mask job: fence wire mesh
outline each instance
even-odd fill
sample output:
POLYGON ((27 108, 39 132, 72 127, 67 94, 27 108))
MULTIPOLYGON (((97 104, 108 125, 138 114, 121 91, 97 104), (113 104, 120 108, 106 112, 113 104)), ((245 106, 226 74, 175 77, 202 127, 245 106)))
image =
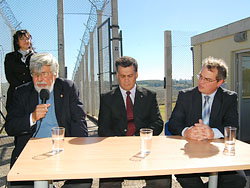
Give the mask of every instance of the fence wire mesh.
POLYGON ((108 28, 102 28, 99 35, 101 42, 98 39, 98 29, 97 24, 101 25, 108 18, 110 18, 112 14, 111 9, 111 1, 107 0, 101 1, 89 1, 90 5, 90 13, 85 25, 85 30, 81 42, 80 48, 75 65, 72 77, 78 84, 79 89, 82 94, 82 99, 87 113, 93 116, 98 116, 99 107, 99 103, 100 87, 105 88, 105 80, 108 78, 102 74, 99 74, 99 72, 106 72, 106 62, 109 62, 109 55, 106 49, 107 43, 109 42, 108 33, 108 28), (102 57, 103 65, 99 71, 98 61, 99 61, 98 47, 98 43, 101 44, 103 50, 101 55, 102 57), (100 86, 99 79, 100 75, 102 78, 102 83, 100 86), (79 84, 83 82, 85 84, 79 84), (97 22, 100 18, 99 23, 97 22))
MULTIPOLYGON (((12 43, 12 37, 16 30, 22 29, 26 29, 32 34, 32 42, 36 52, 48 52, 53 54, 58 59, 58 45, 57 41, 58 37, 57 28, 57 1, 45 0, 36 1, 30 0, 22 1, 0 0, 0 46, 1 90, 1 95, 2 109, 6 115, 4 107, 6 102, 6 95, 8 86, 8 82, 6 80, 4 70, 4 59, 6 54, 13 51, 12 43)), ((71 0, 64 0, 64 5, 65 49, 65 64, 68 68, 68 77, 74 78, 77 70, 84 54, 85 54, 86 45, 89 45, 89 41, 90 33, 93 32, 94 49, 97 49, 97 43, 98 45, 96 30, 98 11, 102 14, 102 18, 101 22, 111 16, 111 0, 75 0, 73 4, 71 0), (74 56, 71 54, 77 54, 74 56), (77 43, 80 45, 75 45, 77 43)), ((94 50, 94 74, 94 87, 95 85, 94 95, 89 95, 96 99, 95 107, 89 106, 88 111, 93 111, 93 115, 97 113, 99 107, 98 76, 97 78, 98 68, 98 57, 97 50, 94 50)), ((78 78, 81 84, 85 83, 89 87, 90 82, 86 83, 87 82, 78 78)), ((90 51, 88 57, 85 61, 89 63, 90 51)), ((84 88, 79 87, 81 93, 84 88)), ((87 93, 82 93, 82 100, 85 94, 87 93)), ((86 100, 84 100, 84 104, 86 105, 86 100)), ((91 77, 90 72, 88 77, 91 77)))
POLYGON ((16 30, 23 29, 27 29, 31 33, 32 37, 32 42, 36 52, 51 52, 57 59, 57 2, 49 0, 38 1, 34 2, 33 0, 20 1, 2 0, 0 2, 0 53, 1 75, 1 87, 2 111, 6 114, 5 108, 4 108, 6 101, 6 95, 8 87, 8 83, 6 80, 4 69, 4 59, 5 55, 13 50, 13 42, 12 37, 16 30))
MULTIPOLYGON (((97 116, 99 108, 99 93, 98 72, 98 42, 97 29, 98 15, 101 15, 100 24, 107 20, 107 18, 112 18, 112 0, 90 0, 86 1, 80 0, 75 0, 73 4, 71 0, 64 0, 64 16, 65 38, 65 62, 68 69, 68 76, 77 82, 86 111, 91 114, 97 116), (90 43, 90 35, 94 36, 91 38, 92 47, 90 43), (80 68, 80 63, 83 63, 82 67, 80 68), (85 54, 86 48, 89 51, 85 54), (75 45, 76 42, 80 45, 75 45)), ((27 29, 32 35, 32 42, 37 52, 49 52, 58 58, 57 35, 57 1, 45 0, 36 1, 35 7, 33 0, 20 1, 2 0, 0 4, 0 27, 1 31, 0 40, 0 55, 1 77, 1 95, 2 103, 5 104, 6 97, 6 93, 8 86, 4 72, 4 58, 6 54, 12 51, 12 35, 16 29, 27 29)), ((197 33, 184 31, 172 31, 172 41, 173 91, 173 100, 177 98, 178 91, 184 88, 192 86, 193 65, 192 54, 190 43, 190 37, 197 33)), ((104 92, 110 90, 110 71, 108 48, 109 37, 108 34, 108 26, 106 23, 101 30, 101 39, 102 37, 101 52, 103 61, 101 90, 104 92)), ((157 87, 149 87, 157 92, 158 102, 164 105, 164 92, 163 82, 157 87)), ((114 72, 113 67, 111 67, 111 72, 114 72)))

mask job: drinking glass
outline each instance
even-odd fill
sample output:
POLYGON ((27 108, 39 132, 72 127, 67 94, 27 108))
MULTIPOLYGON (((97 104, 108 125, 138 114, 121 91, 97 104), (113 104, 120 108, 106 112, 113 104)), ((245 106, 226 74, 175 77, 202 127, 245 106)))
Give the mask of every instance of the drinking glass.
POLYGON ((226 155, 234 156, 235 154, 235 147, 236 137, 237 129, 236 127, 228 126, 224 128, 224 133, 225 147, 223 153, 226 155))
POLYGON ((148 155, 151 151, 152 143, 153 130, 148 128, 141 128, 140 130, 141 146, 141 155, 144 156, 148 155))
POLYGON ((53 153, 57 153, 63 151, 64 149, 64 142, 65 128, 63 127, 53 127, 52 130, 52 147, 53 153))

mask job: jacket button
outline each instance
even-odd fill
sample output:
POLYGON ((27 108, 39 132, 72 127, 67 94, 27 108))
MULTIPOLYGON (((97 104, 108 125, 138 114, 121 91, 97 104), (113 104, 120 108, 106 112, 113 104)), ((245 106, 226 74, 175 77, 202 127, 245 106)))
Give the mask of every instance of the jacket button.
POLYGON ((127 129, 124 129, 124 132, 127 132, 127 129))

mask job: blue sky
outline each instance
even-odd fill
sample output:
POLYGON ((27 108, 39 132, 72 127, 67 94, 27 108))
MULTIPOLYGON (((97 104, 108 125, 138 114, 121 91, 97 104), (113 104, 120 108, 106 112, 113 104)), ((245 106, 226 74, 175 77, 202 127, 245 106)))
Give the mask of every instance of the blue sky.
MULTIPOLYGON (((171 30, 173 37, 173 78, 191 79, 192 71, 192 61, 190 47, 190 37, 225 25, 245 18, 250 16, 249 12, 250 0, 193 0, 189 1, 183 0, 178 1, 174 0, 118 0, 118 14, 119 26, 123 33, 123 54, 134 57, 138 61, 139 67, 139 80, 146 79, 163 79, 164 75, 164 30, 171 30)), ((57 56, 57 45, 54 41, 56 37, 56 0, 6 0, 17 19, 21 24, 22 28, 27 28, 31 33, 33 37, 33 42, 38 52, 44 51, 48 51, 57 56)), ((65 53, 66 66, 68 67, 69 79, 71 77, 79 51, 82 37, 85 29, 84 23, 86 23, 88 16, 84 15, 65 14, 65 40, 66 46, 65 53)), ((88 13, 90 9, 88 0, 64 0, 65 13, 88 13)))
POLYGON ((123 32, 124 55, 129 55, 135 57, 139 64, 139 79, 163 79, 164 75, 164 30, 171 30, 173 37, 173 78, 191 78, 192 72, 192 60, 190 48, 190 37, 242 19, 250 16, 249 8, 250 4, 250 0, 241 0, 237 1, 229 0, 193 0, 189 1, 183 0, 178 1, 174 0, 119 0, 119 24, 123 32))

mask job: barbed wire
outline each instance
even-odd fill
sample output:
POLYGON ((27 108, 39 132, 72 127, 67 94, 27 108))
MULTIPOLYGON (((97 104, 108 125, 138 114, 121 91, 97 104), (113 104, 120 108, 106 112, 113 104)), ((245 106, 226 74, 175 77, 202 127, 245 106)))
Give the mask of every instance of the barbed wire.
POLYGON ((20 27, 21 22, 19 23, 15 17, 7 2, 5 0, 1 0, 3 1, 0 1, 0 13, 5 21, 5 22, 11 30, 15 30, 13 31, 19 30, 21 29, 21 25, 20 27))
MULTIPOLYGON (((95 27, 96 29, 97 21, 98 12, 96 11, 105 9, 106 5, 110 3, 111 0, 88 0, 91 4, 91 8, 89 13, 89 17, 86 24, 84 24, 86 28, 85 29, 83 36, 81 40, 80 50, 79 51, 75 65, 72 76, 72 80, 73 80, 76 74, 78 68, 82 59, 82 57, 85 53, 85 46, 89 44, 89 42, 90 32, 94 32, 95 27)), ((107 17, 112 14, 106 14, 102 16, 107 16, 107 17)), ((81 14, 85 14, 87 13, 83 13, 81 14)), ((77 14, 79 14, 78 12, 77 14)))

